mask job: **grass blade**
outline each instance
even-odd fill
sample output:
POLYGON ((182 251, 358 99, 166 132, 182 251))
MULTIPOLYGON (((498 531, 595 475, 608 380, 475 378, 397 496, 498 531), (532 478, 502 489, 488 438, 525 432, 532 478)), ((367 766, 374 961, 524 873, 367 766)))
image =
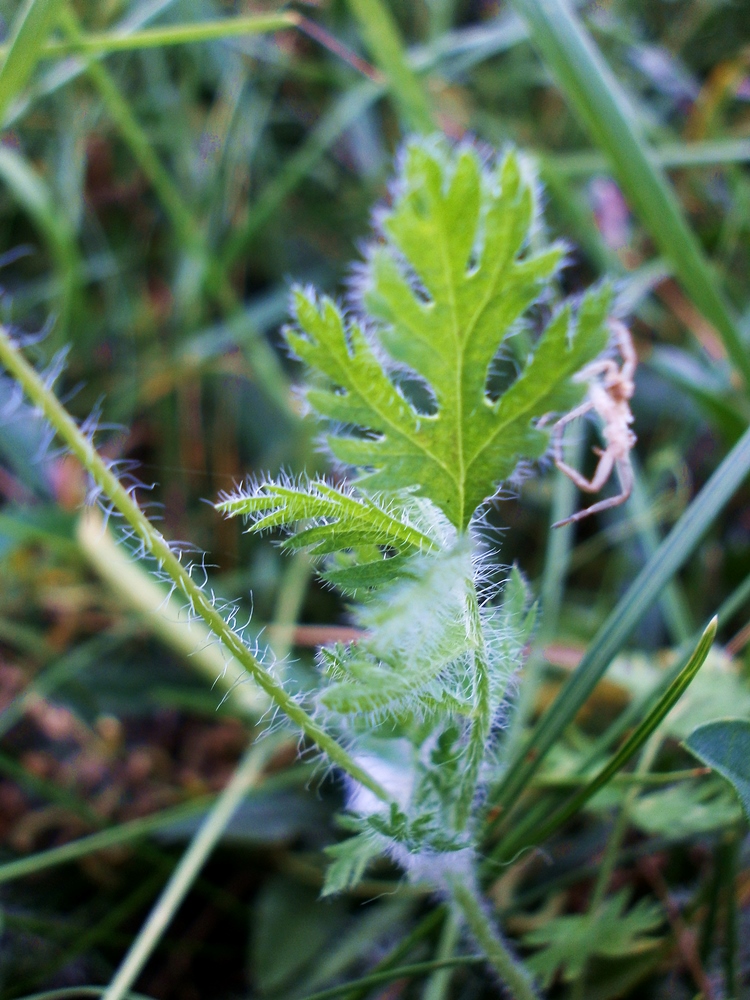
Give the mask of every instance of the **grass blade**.
POLYGON ((459 956, 451 958, 434 960, 411 964, 373 973, 358 979, 307 995, 302 1000, 332 1000, 336 997, 345 995, 352 990, 359 989, 367 990, 371 987, 401 979, 424 976, 436 970, 453 968, 461 966, 481 964, 485 961, 484 956, 459 956))
MULTIPOLYGON (((97 986, 80 986, 78 987, 68 987, 37 993, 20 998, 18 1000, 81 1000, 81 998, 99 998, 103 996, 106 988, 97 986)), ((123 995, 123 1000, 152 1000, 152 998, 140 993, 129 992, 123 995)))
POLYGON ((688 293, 702 312, 716 327, 736 368, 750 386, 750 354, 745 348, 727 303, 717 287, 709 264, 698 241, 686 222, 674 191, 653 158, 623 90, 596 47, 564 0, 513 0, 514 5, 527 22, 533 41, 596 142, 606 152, 613 171, 653 239, 674 266, 688 293))
POLYGON ((278 739, 267 738, 261 745, 253 745, 242 758, 230 781, 221 793, 195 835, 164 890, 132 944, 124 960, 104 995, 104 1000, 123 1000, 126 996, 191 887, 195 879, 246 795, 258 783, 264 765, 278 744, 278 739))
POLYGON ((692 655, 683 669, 670 685, 653 708, 598 774, 550 816, 548 820, 530 831, 525 825, 519 828, 500 846, 499 853, 504 857, 511 857, 530 842, 541 843, 579 811, 585 803, 606 785, 644 744, 661 723, 693 680, 708 655, 716 634, 718 619, 714 617, 705 630, 692 655))
MULTIPOLYGON (((84 72, 85 66, 83 60, 70 58, 63 63, 54 64, 39 75, 28 93, 14 103, 4 123, 6 127, 18 124, 39 99, 50 95, 74 80, 84 72)), ((129 34, 141 28, 162 13, 173 4, 175 0, 145 0, 119 21, 115 30, 121 35, 129 34)))
MULTIPOLYGON (((107 70, 93 55, 87 53, 84 57, 87 72, 134 158, 150 182, 171 222, 187 256, 191 258, 196 281, 199 275, 224 312, 232 313, 239 310, 239 303, 232 287, 227 278, 225 266, 215 260, 198 222, 194 217, 177 184, 162 163, 124 96, 107 70)), ((258 377, 258 381, 270 398, 286 413, 292 412, 286 376, 274 353, 262 338, 255 338, 250 356, 258 377)), ((68 8, 63 19, 63 26, 69 38, 76 43, 83 35, 73 12, 68 8)))
POLYGON ((531 739, 512 763, 493 801, 506 810, 523 790, 549 750, 575 716, 605 672, 614 656, 621 650, 639 619, 659 598, 665 585, 686 561, 714 520, 750 472, 750 431, 747 431, 726 457, 633 582, 625 595, 608 617, 595 637, 581 662, 537 727, 531 739))
MULTIPOLYGON (((750 161, 750 142, 746 139, 719 139, 721 140, 686 143, 667 143, 648 149, 648 155, 652 162, 664 169, 713 166, 717 164, 744 163, 750 161)), ((594 150, 570 153, 544 154, 545 159, 550 160, 559 172, 567 177, 585 177, 591 174, 606 171, 609 165, 606 157, 594 150)))
POLYGON ((75 292, 78 286, 82 269, 74 232, 66 214, 56 206, 48 186, 25 158, 14 149, 3 145, 0 149, 0 178, 15 200, 28 214, 45 239, 59 276, 62 293, 54 339, 58 342, 64 338, 75 292))
POLYGON ((251 209, 243 226, 230 234, 221 255, 221 266, 227 271, 248 250, 254 238, 280 207, 286 198, 304 179, 327 151, 352 124, 358 120, 383 93, 383 87, 370 81, 366 81, 352 87, 338 98, 307 137, 299 149, 286 160, 276 178, 268 184, 251 209))
POLYGON ((435 127, 433 116, 425 90, 409 64, 397 25, 391 13, 382 0, 349 0, 349 5, 360 26, 366 45, 379 69, 386 75, 389 88, 398 107, 404 131, 431 132, 435 127))
MULTIPOLYGON (((197 225, 178 188, 156 154, 127 102, 108 72, 93 56, 86 54, 84 58, 88 75, 102 98, 114 122, 133 153, 134 157, 154 188, 180 239, 191 252, 198 254, 202 248, 200 235, 197 225)), ((77 44, 82 36, 76 17, 71 10, 67 9, 62 20, 65 32, 71 42, 77 44)))
POLYGON ((48 34, 52 27, 61 5, 61 0, 27 0, 16 16, 6 54, 0 72, 0 122, 3 122, 10 103, 26 84, 33 72, 48 34))
POLYGON ((208 804, 215 800, 213 796, 200 798, 179 806, 164 810, 149 816, 132 820, 26 857, 22 857, 0 865, 0 885, 5 883, 80 859, 98 851, 135 841, 205 810, 208 804))
POLYGON ((269 33, 297 26, 299 19, 292 11, 279 14, 229 18, 155 27, 126 34, 119 32, 108 32, 84 34, 74 40, 64 41, 51 41, 42 47, 41 55, 45 57, 84 53, 100 55, 107 53, 220 40, 230 38, 269 33))
MULTIPOLYGON (((633 455, 634 478, 631 497, 632 515, 638 527, 638 537, 646 558, 651 557, 657 550, 661 539, 653 514, 653 507, 642 478, 640 465, 633 455)), ((695 630, 691 622, 690 611, 684 594, 675 580, 671 580, 665 586, 659 600, 662 616, 672 643, 676 645, 689 641, 695 630)))

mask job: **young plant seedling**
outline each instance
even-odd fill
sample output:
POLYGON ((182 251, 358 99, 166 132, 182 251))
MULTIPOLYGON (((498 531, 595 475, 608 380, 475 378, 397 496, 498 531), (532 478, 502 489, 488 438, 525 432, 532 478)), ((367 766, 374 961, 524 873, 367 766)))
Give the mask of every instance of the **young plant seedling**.
POLYGON ((526 584, 514 567, 500 588, 490 583, 496 565, 480 531, 486 503, 519 467, 545 454, 550 436, 544 425, 550 414, 578 414, 594 409, 604 417, 610 469, 617 466, 625 493, 634 354, 618 326, 623 365, 596 360, 608 343, 609 290, 601 286, 552 312, 529 352, 513 351, 511 339, 525 323, 530 333, 548 306, 565 249, 545 242, 539 214, 539 194, 532 169, 514 150, 490 163, 469 146, 450 147, 442 138, 410 142, 403 152, 389 207, 378 214, 376 238, 360 271, 357 314, 346 316, 334 302, 297 288, 292 299, 296 325, 286 331, 287 344, 308 369, 307 402, 328 429, 327 447, 348 476, 337 478, 261 479, 220 500, 220 512, 249 519, 251 531, 283 528, 286 548, 310 552, 323 579, 347 597, 361 638, 319 650, 322 685, 310 695, 290 692, 233 625, 233 609, 194 579, 182 545, 173 545, 152 525, 132 493, 136 487, 94 448, 92 423, 77 424, 51 390, 56 371, 40 376, 24 358, 17 343, 0 327, 0 360, 88 472, 103 507, 122 516, 139 555, 148 555, 274 704, 347 779, 347 810, 341 825, 354 835, 331 847, 324 895, 355 887, 372 860, 385 854, 400 864, 409 878, 450 899, 511 994, 521 1000, 537 996, 529 975, 505 945, 482 901, 477 870, 489 788, 497 785, 506 765, 502 737, 533 620, 526 584), (516 376, 498 389, 498 360, 516 360, 516 376))
MULTIPOLYGON (((453 897, 481 941, 484 910, 464 898, 473 885, 483 792, 503 768, 502 731, 511 710, 510 695, 533 621, 524 580, 514 568, 501 589, 488 585, 489 557, 479 531, 486 503, 522 463, 542 457, 550 443, 543 419, 552 412, 574 415, 629 397, 631 370, 597 358, 608 343, 609 290, 601 286, 553 311, 529 356, 519 358, 516 378, 497 395, 488 394, 489 376, 500 355, 511 356, 510 338, 550 299, 565 247, 545 242, 540 218, 538 185, 528 163, 514 151, 487 163, 469 146, 450 147, 440 139, 408 143, 402 155, 389 206, 376 215, 376 237, 358 274, 356 310, 347 316, 332 300, 298 288, 292 297, 296 325, 286 331, 286 344, 307 369, 306 397, 312 411, 325 423, 329 453, 347 472, 343 485, 322 479, 261 479, 223 497, 216 507, 226 515, 247 517, 251 531, 285 528, 287 549, 305 549, 319 559, 320 576, 352 600, 351 615, 364 634, 355 644, 324 647, 318 654, 323 683, 308 707, 393 798, 387 806, 355 781, 349 782, 345 826, 355 835, 331 848, 325 894, 353 887, 371 859, 387 853, 413 878, 453 897)), ((533 996, 533 990, 509 957, 504 976, 518 996, 533 996)))

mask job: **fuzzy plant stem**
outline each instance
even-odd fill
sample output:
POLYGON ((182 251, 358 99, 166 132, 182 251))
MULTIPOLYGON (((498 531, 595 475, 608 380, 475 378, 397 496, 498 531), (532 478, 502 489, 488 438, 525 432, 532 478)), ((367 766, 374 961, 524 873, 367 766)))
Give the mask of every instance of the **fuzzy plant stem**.
POLYGON ((334 738, 319 725, 270 674, 226 621, 209 596, 197 585, 165 539, 150 522, 131 495, 97 452, 91 440, 84 434, 56 397, 52 389, 25 359, 4 328, 0 326, 0 362, 19 383, 29 399, 43 414, 60 438, 80 462, 115 510, 121 514, 143 545, 145 550, 169 576, 175 585, 186 597, 193 611, 201 617, 213 633, 285 715, 339 767, 385 802, 390 802, 391 798, 386 790, 361 767, 334 738))
POLYGON ((476 592, 472 582, 467 595, 467 615, 466 628, 474 648, 473 659, 473 705, 470 731, 466 751, 466 760, 456 805, 456 826, 458 830, 464 829, 471 815, 481 765, 485 757, 492 721, 489 668, 476 592))
POLYGON ((490 965, 495 970, 512 1000, 541 1000, 526 969, 512 954, 496 929, 476 888, 465 879, 452 878, 449 882, 449 889, 453 902, 462 915, 470 932, 480 947, 490 965))

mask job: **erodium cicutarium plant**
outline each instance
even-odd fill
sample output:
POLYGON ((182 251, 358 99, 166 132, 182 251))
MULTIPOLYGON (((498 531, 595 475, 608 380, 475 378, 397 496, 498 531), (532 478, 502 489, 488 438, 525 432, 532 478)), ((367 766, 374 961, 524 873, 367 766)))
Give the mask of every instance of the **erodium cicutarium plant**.
POLYGON ((325 428, 327 449, 343 474, 330 478, 263 478, 249 483, 216 505, 224 515, 247 517, 252 532, 283 528, 287 550, 307 550, 316 560, 319 574, 346 597, 363 636, 354 643, 321 648, 318 658, 323 683, 308 708, 392 796, 387 805, 354 780, 350 782, 345 825, 354 835, 333 848, 324 891, 331 894, 356 884, 371 858, 388 853, 412 877, 449 893, 473 882, 477 827, 483 810, 483 789, 502 773, 502 730, 512 709, 511 694, 534 617, 522 576, 512 569, 500 589, 491 587, 480 531, 484 505, 522 464, 541 457, 549 447, 548 416, 568 412, 581 401, 584 389, 573 377, 607 346, 608 289, 594 288, 575 305, 558 306, 535 341, 530 335, 529 311, 547 301, 564 257, 564 246, 545 242, 534 172, 515 150, 487 163, 468 145, 453 150, 442 140, 410 142, 402 152, 389 206, 376 215, 376 236, 357 275, 355 312, 347 313, 330 299, 303 288, 293 291, 294 324, 285 331, 286 344, 307 369, 305 399, 325 428), (515 378, 492 381, 498 358, 514 359, 515 378))
POLYGON ((317 747, 326 763, 347 775, 347 808, 341 824, 351 834, 331 849, 324 894, 354 887, 374 858, 388 854, 407 875, 455 903, 483 953, 516 998, 536 996, 531 980, 502 940, 481 901, 476 868, 489 788, 501 778, 505 767, 503 733, 513 708, 513 693, 534 618, 522 574, 509 568, 502 586, 494 586, 496 559, 481 537, 485 505, 517 472, 548 452, 552 420, 580 404, 587 387, 575 376, 608 347, 610 292, 602 285, 572 303, 555 304, 553 293, 566 248, 546 241, 533 169, 515 150, 489 162, 468 145, 452 148, 443 138, 412 140, 402 151, 388 207, 376 214, 376 235, 357 274, 355 306, 351 314, 310 290, 294 290, 294 322, 285 332, 288 348, 306 367, 305 399, 324 427, 325 443, 338 469, 335 478, 260 478, 217 503, 223 515, 246 517, 252 532, 282 529, 286 549, 308 551, 324 581, 343 594, 361 634, 358 641, 319 649, 321 683, 314 695, 294 695, 245 640, 222 602, 192 577, 184 548, 169 543, 143 512, 130 485, 94 447, 94 429, 74 421, 53 393, 51 381, 33 370, 10 335, 0 328, 0 360, 92 478, 92 495, 122 519, 138 553, 149 557, 279 710, 317 747))

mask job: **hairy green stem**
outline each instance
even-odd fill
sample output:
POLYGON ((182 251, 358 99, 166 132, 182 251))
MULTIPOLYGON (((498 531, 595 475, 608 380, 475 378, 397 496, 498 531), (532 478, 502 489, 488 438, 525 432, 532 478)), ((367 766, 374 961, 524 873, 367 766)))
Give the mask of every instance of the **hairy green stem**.
POLYGON ((467 597, 467 626, 474 649, 473 661, 474 677, 474 704, 466 756, 466 764, 462 771, 461 785, 457 797, 455 818, 458 831, 464 829, 470 817, 481 766, 485 757, 491 726, 490 674, 476 592, 472 582, 467 597))
POLYGON ((465 881, 456 878, 449 881, 449 887, 452 899, 465 920, 469 930, 481 948, 489 963, 497 973, 514 1000, 539 1000, 539 996, 526 969, 510 952, 486 911, 485 906, 475 889, 465 881))
POLYGON ((0 326, 0 362, 19 383, 28 397, 42 412, 57 434, 87 471, 99 489, 130 526, 148 554, 153 557, 187 599, 193 611, 203 619, 211 631, 248 672, 259 686, 284 713, 296 725, 339 767, 385 802, 391 801, 388 792, 364 770, 338 742, 315 721, 271 675, 247 647, 240 636, 230 627, 210 597, 197 585, 161 533, 152 525, 130 493, 108 467, 95 448, 32 366, 28 364, 5 330, 0 326))

